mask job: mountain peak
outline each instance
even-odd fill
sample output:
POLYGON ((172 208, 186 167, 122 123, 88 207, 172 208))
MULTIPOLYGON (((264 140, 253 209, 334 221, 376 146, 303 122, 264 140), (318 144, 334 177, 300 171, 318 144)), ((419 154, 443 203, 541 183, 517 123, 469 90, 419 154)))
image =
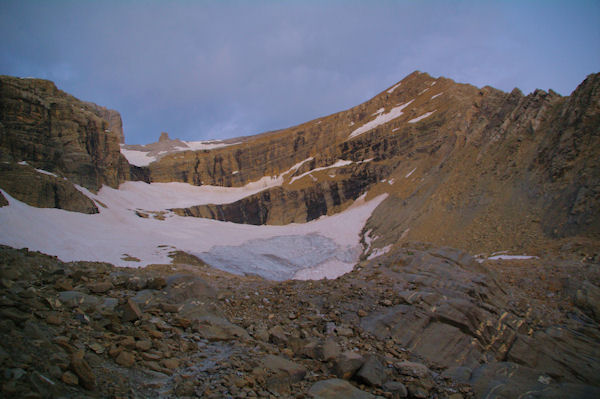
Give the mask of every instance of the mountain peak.
POLYGON ((168 133, 166 132, 161 132, 158 143, 167 142, 171 141, 171 140, 168 133))

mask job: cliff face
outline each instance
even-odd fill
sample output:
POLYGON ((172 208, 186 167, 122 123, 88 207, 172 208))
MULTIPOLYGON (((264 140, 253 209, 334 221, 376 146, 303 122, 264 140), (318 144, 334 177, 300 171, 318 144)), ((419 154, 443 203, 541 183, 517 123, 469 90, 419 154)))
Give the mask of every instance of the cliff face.
POLYGON ((591 75, 568 97, 540 90, 525 96, 517 89, 507 93, 488 87, 482 89, 415 72, 396 85, 357 107, 291 128, 243 139, 239 144, 212 150, 171 154, 149 165, 150 180, 155 181, 182 181, 198 185, 205 184, 240 186, 264 176, 284 176, 283 184, 232 204, 200 206, 176 210, 178 214, 255 224, 281 224, 306 221, 342 210, 360 195, 388 193, 389 197, 376 211, 366 229, 377 247, 412 240, 453 246, 476 252, 503 249, 521 250, 537 248, 550 240, 576 236, 599 238, 600 175, 598 91, 600 86, 600 75, 591 75), (353 161, 351 165, 335 167, 338 160, 353 161))
POLYGON ((83 102, 57 89, 53 82, 37 79, 22 79, 5 76, 0 76, 0 150, 2 161, 9 162, 17 162, 24 161, 38 168, 66 177, 71 181, 95 191, 105 184, 114 188, 130 177, 129 166, 125 158, 120 154, 119 141, 122 137, 121 117, 113 111, 88 103, 83 102))
POLYGON ((36 207, 51 208, 57 208, 75 212, 91 214, 99 213, 93 201, 78 190, 68 181, 49 174, 38 171, 28 165, 10 164, 0 163, 0 187, 12 196, 20 201, 36 207))
POLYGON ((89 102, 85 102, 86 105, 90 107, 97 116, 105 120, 108 124, 108 130, 112 133, 118 137, 119 143, 125 143, 124 138, 123 125, 121 115, 117 111, 89 102))

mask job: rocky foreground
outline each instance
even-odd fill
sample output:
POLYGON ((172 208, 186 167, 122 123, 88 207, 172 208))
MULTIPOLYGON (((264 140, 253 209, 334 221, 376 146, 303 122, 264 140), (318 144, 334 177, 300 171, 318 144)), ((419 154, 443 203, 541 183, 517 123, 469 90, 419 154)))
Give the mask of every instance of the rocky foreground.
POLYGON ((243 398, 247 397, 384 398, 527 398, 600 397, 600 278, 598 257, 583 256, 583 260, 549 259, 479 263, 463 252, 414 244, 358 265, 354 271, 335 280, 272 282, 249 276, 235 276, 210 268, 192 256, 173 252, 173 264, 137 269, 118 268, 104 263, 79 262, 67 263, 39 253, 0 247, 0 355, 2 396, 20 398, 73 397, 172 397, 243 398))

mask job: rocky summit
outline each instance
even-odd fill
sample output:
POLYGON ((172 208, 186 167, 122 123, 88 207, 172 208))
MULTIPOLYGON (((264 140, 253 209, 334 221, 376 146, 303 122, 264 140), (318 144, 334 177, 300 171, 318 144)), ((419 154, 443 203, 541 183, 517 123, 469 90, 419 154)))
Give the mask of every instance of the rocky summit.
POLYGON ((2 397, 27 398, 133 397, 280 398, 598 398, 600 389, 600 74, 589 75, 568 97, 540 90, 527 94, 471 86, 416 72, 354 108, 286 129, 224 140, 186 142, 162 133, 157 143, 125 145, 121 116, 115 111, 76 99, 46 80, 0 76, 0 386, 2 397))

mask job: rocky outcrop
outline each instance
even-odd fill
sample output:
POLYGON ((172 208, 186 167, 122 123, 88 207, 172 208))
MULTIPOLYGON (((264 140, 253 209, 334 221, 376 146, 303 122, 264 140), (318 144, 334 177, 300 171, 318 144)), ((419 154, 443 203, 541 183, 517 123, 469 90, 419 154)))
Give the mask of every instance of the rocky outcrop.
MULTIPOLYGON (((413 126, 398 130, 395 135, 406 136, 405 155, 397 156, 398 168, 389 176, 396 181, 388 198, 375 212, 366 229, 372 229, 372 237, 389 237, 380 241, 379 247, 399 241, 417 240, 458 247, 474 253, 491 252, 501 249, 516 251, 537 251, 557 238, 582 237, 599 239, 596 207, 600 198, 597 194, 600 166, 597 161, 599 144, 598 100, 594 96, 600 86, 598 75, 592 75, 569 97, 561 97, 554 93, 539 90, 525 97, 517 90, 508 94, 484 87, 473 97, 461 97, 459 101, 469 99, 471 103, 459 112, 461 119, 451 120, 436 114, 413 126), (424 140, 418 145, 411 144, 410 140, 424 140)), ((442 96, 450 95, 451 90, 446 90, 442 96)))
MULTIPOLYGON (((385 167, 373 164, 358 164, 335 168, 336 177, 324 179, 322 183, 318 182, 319 178, 328 173, 333 173, 330 169, 303 179, 309 182, 301 182, 289 184, 289 180, 284 185, 265 190, 230 204, 214 204, 172 209, 177 215, 200 217, 232 222, 257 225, 267 224, 274 225, 282 225, 292 223, 304 223, 318 218, 324 215, 330 215, 343 211, 355 200, 366 192, 371 185, 377 182, 380 177, 385 174, 385 167)), ((293 179, 294 175, 289 176, 293 179)))
POLYGON ((0 163, 0 187, 13 197, 32 206, 46 208, 57 208, 77 212, 92 214, 98 213, 98 210, 94 202, 77 189, 68 181, 43 171, 39 171, 27 165, 9 164, 4 164, 0 163))
POLYGON ((123 144, 125 141, 123 129, 123 125, 121 115, 117 111, 89 102, 84 103, 92 109, 93 109, 95 114, 102 119, 106 120, 108 123, 108 129, 111 133, 115 134, 118 138, 119 143, 123 144))
POLYGON ((74 182, 96 192, 103 184, 113 187, 130 178, 129 165, 120 152, 119 145, 120 135, 115 131, 111 131, 111 127, 119 124, 114 112, 79 100, 57 89, 53 82, 37 79, 22 79, 5 76, 0 76, 0 158, 5 162, 18 162, 25 161, 33 166, 65 177, 74 182), (110 121, 104 119, 105 115, 110 121))

